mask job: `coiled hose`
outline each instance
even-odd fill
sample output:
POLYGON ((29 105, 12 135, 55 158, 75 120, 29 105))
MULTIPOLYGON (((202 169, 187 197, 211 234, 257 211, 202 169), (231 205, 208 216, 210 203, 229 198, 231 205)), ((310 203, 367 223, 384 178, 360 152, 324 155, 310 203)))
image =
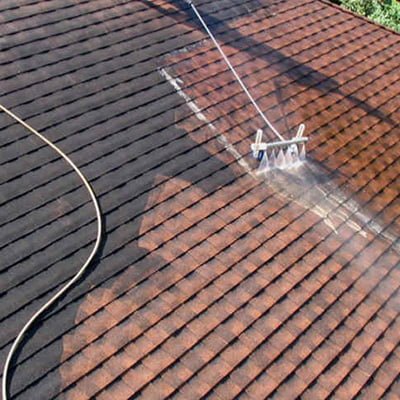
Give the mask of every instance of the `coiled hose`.
POLYGON ((102 217, 97 198, 90 184, 83 174, 73 161, 61 150, 53 143, 5 107, 0 104, 0 109, 44 142, 59 154, 73 169, 77 174, 88 191, 94 206, 97 220, 97 235, 95 243, 91 252, 85 262, 73 278, 64 286, 33 315, 23 327, 14 341, 6 359, 3 371, 2 386, 2 400, 8 400, 7 390, 8 378, 8 374, 12 359, 24 336, 38 318, 80 279, 85 272, 95 256, 100 246, 102 235, 102 217))

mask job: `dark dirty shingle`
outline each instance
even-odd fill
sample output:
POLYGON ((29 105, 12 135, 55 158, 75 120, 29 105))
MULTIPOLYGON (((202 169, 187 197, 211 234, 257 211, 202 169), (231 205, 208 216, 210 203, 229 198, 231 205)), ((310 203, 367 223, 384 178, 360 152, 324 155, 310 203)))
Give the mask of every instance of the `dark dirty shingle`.
MULTIPOLYGON (((249 156, 249 145, 260 121, 184 1, 59 1, 19 1, 2 5, 1 101, 68 152, 92 183, 103 209, 106 232, 98 259, 85 278, 39 323, 17 358, 10 390, 15 399, 59 399, 198 398, 223 399, 297 398, 398 398, 400 357, 399 183, 399 35, 321 1, 248 0, 198 1, 199 7, 263 109, 286 136, 302 121, 307 124, 309 163, 296 172, 275 172, 256 177, 256 162, 249 156), (204 112, 199 120, 186 103, 188 97, 204 112), (183 91, 178 94, 165 75, 177 81, 183 91), (240 163, 233 155, 243 155, 240 163)), ((1 303, 0 358, 3 362, 14 338, 28 317, 70 277, 89 253, 95 234, 94 216, 89 199, 76 176, 50 150, 3 114, 0 118, 0 201, 1 303)))

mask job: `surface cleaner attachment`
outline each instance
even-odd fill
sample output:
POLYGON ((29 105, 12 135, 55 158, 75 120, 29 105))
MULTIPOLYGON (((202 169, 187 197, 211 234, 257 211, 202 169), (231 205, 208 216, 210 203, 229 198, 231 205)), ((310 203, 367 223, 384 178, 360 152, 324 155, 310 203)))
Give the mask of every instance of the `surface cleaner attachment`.
POLYGON ((263 131, 261 128, 257 131, 255 143, 251 144, 251 149, 255 158, 260 161, 260 171, 267 171, 273 169, 286 169, 298 166, 306 160, 306 152, 305 145, 309 138, 303 137, 305 127, 304 123, 300 125, 296 135, 293 139, 287 140, 282 136, 272 124, 257 103, 219 44, 196 7, 193 0, 183 0, 190 6, 216 47, 227 65, 254 107, 269 129, 274 133, 278 140, 274 142, 262 142, 263 131))
POLYGON ((287 169, 299 166, 306 160, 306 143, 309 138, 303 137, 305 125, 301 123, 295 137, 290 140, 281 140, 273 142, 262 142, 263 136, 263 132, 260 128, 256 134, 255 142, 251 144, 251 148, 254 158, 257 158, 260 162, 259 171, 266 171, 274 169, 287 169))

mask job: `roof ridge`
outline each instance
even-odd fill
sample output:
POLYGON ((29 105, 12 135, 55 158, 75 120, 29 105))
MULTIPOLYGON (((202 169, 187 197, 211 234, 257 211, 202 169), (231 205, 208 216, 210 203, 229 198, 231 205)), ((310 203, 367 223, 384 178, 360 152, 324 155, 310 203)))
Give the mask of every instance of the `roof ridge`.
POLYGON ((348 9, 337 4, 333 3, 329 0, 316 0, 334 8, 338 9, 343 12, 350 14, 368 23, 379 27, 391 33, 398 35, 396 36, 400 36, 400 32, 398 32, 395 30, 387 26, 381 24, 375 21, 360 14, 354 12, 348 9))

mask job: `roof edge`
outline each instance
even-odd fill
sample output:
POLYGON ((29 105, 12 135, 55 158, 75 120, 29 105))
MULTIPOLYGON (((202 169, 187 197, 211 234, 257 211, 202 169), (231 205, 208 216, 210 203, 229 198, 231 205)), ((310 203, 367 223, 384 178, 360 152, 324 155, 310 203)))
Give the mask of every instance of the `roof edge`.
POLYGON ((393 29, 384 25, 378 23, 373 20, 363 16, 348 9, 337 4, 333 3, 329 0, 318 0, 318 1, 338 9, 343 12, 350 14, 368 23, 379 27, 391 33, 393 33, 400 36, 400 33, 393 29))

